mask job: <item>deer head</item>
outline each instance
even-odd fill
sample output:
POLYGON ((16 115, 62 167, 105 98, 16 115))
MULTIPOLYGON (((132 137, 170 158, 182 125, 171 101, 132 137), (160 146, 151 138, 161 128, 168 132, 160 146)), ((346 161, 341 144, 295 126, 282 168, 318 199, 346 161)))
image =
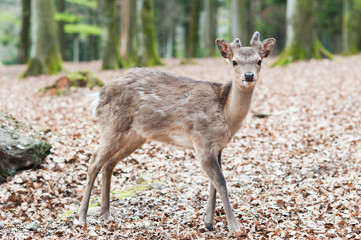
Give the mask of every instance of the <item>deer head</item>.
POLYGON ((243 47, 239 38, 237 38, 231 43, 230 43, 223 39, 217 39, 216 44, 222 56, 225 58, 233 65, 232 78, 234 85, 239 88, 244 90, 247 89, 253 89, 259 77, 259 74, 263 59, 269 56, 273 49, 276 42, 275 38, 269 38, 261 42, 259 39, 259 32, 255 32, 250 42, 251 47, 243 47))

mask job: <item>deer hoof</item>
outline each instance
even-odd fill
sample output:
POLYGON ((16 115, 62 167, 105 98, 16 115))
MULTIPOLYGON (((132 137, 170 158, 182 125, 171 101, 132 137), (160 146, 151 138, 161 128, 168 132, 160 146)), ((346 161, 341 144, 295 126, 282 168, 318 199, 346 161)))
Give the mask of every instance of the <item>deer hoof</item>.
POLYGON ((205 223, 205 227, 210 231, 213 231, 213 224, 211 223, 205 223))

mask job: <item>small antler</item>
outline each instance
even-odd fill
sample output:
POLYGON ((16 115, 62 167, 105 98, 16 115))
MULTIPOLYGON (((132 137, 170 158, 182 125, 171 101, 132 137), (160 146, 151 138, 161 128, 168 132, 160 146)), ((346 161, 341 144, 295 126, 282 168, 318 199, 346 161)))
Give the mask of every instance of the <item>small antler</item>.
POLYGON ((258 31, 256 31, 253 35, 253 36, 250 42, 251 47, 260 48, 261 44, 260 40, 259 39, 260 35, 258 31))
POLYGON ((241 48, 242 46, 241 42, 239 38, 236 38, 232 43, 231 45, 233 49, 241 48))

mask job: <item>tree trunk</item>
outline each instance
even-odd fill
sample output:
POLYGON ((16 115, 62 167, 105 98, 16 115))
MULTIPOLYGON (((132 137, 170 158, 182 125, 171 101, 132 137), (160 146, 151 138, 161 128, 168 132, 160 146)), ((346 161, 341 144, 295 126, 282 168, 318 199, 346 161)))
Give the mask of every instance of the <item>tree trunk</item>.
POLYGON ((287 23, 287 35, 286 46, 280 55, 272 65, 275 66, 286 65, 297 60, 303 60, 312 58, 321 59, 322 55, 328 58, 333 58, 332 54, 326 50, 318 39, 316 33, 316 13, 314 0, 288 0, 287 5, 286 21, 287 23))
POLYGON ((217 0, 206 0, 205 2, 206 22, 206 29, 205 34, 206 40, 205 38, 206 56, 209 57, 214 56, 216 52, 215 43, 216 37, 217 31, 216 33, 217 25, 217 0))
POLYGON ((357 19, 355 22, 355 17, 353 13, 355 13, 355 9, 353 12, 352 4, 352 0, 343 0, 342 5, 343 3, 342 20, 342 52, 345 54, 354 54, 358 52, 357 41, 358 37, 357 35, 358 29, 355 28, 355 27, 357 23, 357 19))
POLYGON ((80 43, 79 34, 75 34, 73 40, 73 62, 79 62, 79 53, 80 43))
POLYGON ((118 29, 119 17, 119 13, 117 4, 117 0, 104 0, 102 6, 103 23, 105 28, 102 38, 103 50, 103 54, 102 59, 103 63, 102 65, 102 69, 116 69, 124 67, 123 61, 120 55, 119 46, 119 33, 118 29))
POLYGON ((250 2, 250 16, 254 16, 251 18, 249 18, 250 22, 249 27, 249 33, 252 33, 256 31, 260 31, 259 28, 261 27, 262 23, 262 15, 261 17, 262 11, 262 0, 253 0, 251 1, 250 2))
POLYGON ((24 63, 28 60, 29 54, 29 43, 30 23, 31 7, 30 0, 22 0, 22 21, 20 37, 20 44, 19 61, 20 63, 24 63))
MULTIPOLYGON (((67 59, 66 58, 65 53, 66 48, 65 35, 64 28, 65 22, 63 21, 58 21, 58 35, 60 51, 63 60, 67 59)), ((57 11, 62 13, 66 13, 65 12, 66 5, 65 0, 58 0, 57 3, 57 11)))
POLYGON ((31 0, 32 22, 32 44, 31 59, 29 62, 28 67, 23 76, 30 76, 44 74, 55 74, 63 69, 61 55, 59 51, 58 39, 57 38, 56 23, 54 19, 54 2, 46 0, 31 0))
POLYGON ((148 66, 163 65, 159 56, 157 45, 156 36, 154 16, 154 0, 144 0, 141 13, 142 25, 142 31, 143 49, 143 53, 140 59, 140 65, 144 66, 148 66))
POLYGON ((247 8, 247 4, 246 0, 232 0, 231 9, 232 22, 231 33, 233 39, 232 40, 235 38, 240 38, 240 39, 243 44, 244 45, 250 41, 249 37, 248 36, 248 25, 247 23, 248 19, 247 8))
POLYGON ((137 42, 137 38, 136 33, 137 29, 136 24, 136 6, 137 0, 122 0, 121 13, 121 32, 120 49, 120 53, 127 67, 135 66, 137 57, 137 48, 136 50, 137 42))
POLYGON ((201 1, 199 0, 192 0, 190 3, 190 8, 191 6, 190 13, 190 24, 188 29, 189 33, 186 35, 188 35, 187 44, 188 45, 187 50, 186 57, 189 58, 197 57, 199 42, 199 35, 198 37, 199 31, 199 19, 201 8, 201 1))

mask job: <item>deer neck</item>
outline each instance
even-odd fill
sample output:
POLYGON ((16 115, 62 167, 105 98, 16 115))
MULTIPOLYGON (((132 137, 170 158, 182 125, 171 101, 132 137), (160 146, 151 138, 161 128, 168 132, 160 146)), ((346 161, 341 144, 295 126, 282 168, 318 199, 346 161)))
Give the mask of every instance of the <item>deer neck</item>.
POLYGON ((241 123, 246 116, 249 110, 251 102, 253 92, 253 88, 251 89, 241 89, 232 84, 232 86, 226 102, 225 101, 224 109, 224 113, 226 120, 230 127, 233 136, 239 128, 241 123))

